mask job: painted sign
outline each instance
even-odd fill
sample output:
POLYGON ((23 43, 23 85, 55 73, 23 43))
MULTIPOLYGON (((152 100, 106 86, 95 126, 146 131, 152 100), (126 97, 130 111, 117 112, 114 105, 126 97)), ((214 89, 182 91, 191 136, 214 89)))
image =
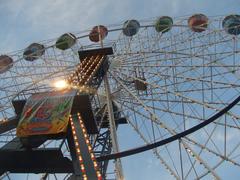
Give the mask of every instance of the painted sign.
POLYGON ((17 128, 17 137, 25 137, 33 135, 53 134, 57 134, 62 132, 66 132, 70 114, 72 107, 74 96, 76 95, 76 91, 70 90, 63 91, 58 91, 48 92, 33 94, 27 101, 25 105, 19 122, 17 128))

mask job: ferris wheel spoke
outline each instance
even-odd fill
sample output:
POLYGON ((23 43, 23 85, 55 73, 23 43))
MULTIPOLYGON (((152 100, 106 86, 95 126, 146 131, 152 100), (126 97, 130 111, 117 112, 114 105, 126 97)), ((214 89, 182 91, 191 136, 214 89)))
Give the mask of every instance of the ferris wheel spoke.
MULTIPOLYGON (((191 164, 191 166, 196 177, 196 179, 200 179, 198 174, 197 171, 194 166, 196 165, 192 162, 192 160, 189 154, 190 153, 188 153, 186 148, 184 148, 185 152, 187 155, 187 157, 189 161, 191 164)), ((185 175, 183 179, 186 179, 186 177, 185 175)))
MULTIPOLYGON (((213 105, 207 104, 205 101, 204 103, 195 99, 193 99, 190 97, 185 96, 178 92, 174 92, 170 90, 165 87, 162 87, 157 84, 149 83, 151 82, 145 81, 143 80, 138 78, 132 77, 132 78, 144 83, 150 85, 151 87, 158 88, 164 92, 167 93, 169 93, 175 96, 186 99, 187 100, 190 102, 195 103, 199 105, 203 106, 207 108, 209 108, 215 111, 219 111, 221 109, 211 106, 213 105)), ((240 119, 240 116, 237 115, 230 112, 228 112, 228 114, 237 119, 240 119)))
MULTIPOLYGON (((139 130, 145 128, 143 129, 147 132, 146 133, 148 136, 151 142, 154 141, 154 137, 151 136, 152 133, 150 133, 148 128, 147 127, 145 119, 147 119, 148 120, 152 118, 142 113, 135 107, 130 107, 129 105, 125 104, 124 103, 125 108, 131 109, 130 110, 134 113, 131 113, 135 116, 138 116, 138 118, 141 118, 137 121, 135 121, 136 127, 138 127, 139 130), (139 121, 141 120, 141 125, 139 121), (142 119, 143 117, 144 119, 142 119)), ((131 116, 131 114, 128 115, 131 116)), ((139 108, 140 110, 140 107, 139 108)))
MULTIPOLYGON (((193 57, 201 59, 205 58, 207 61, 206 57, 213 56, 221 55, 225 55, 225 56, 217 58, 216 59, 216 56, 214 60, 209 59, 208 62, 209 60, 212 64, 213 62, 215 63, 220 61, 227 57, 232 56, 240 52, 239 50, 233 51, 235 52, 229 51, 223 52, 225 51, 217 52, 211 52, 207 54, 202 54, 202 53, 185 56, 186 54, 181 53, 164 51, 154 50, 155 51, 150 51, 134 52, 123 54, 119 54, 114 57, 122 59, 121 60, 122 65, 127 66, 131 65, 142 64, 143 62, 153 66, 155 65, 160 67, 164 64, 155 64, 158 63, 163 63, 169 61, 176 60, 180 61, 179 60, 183 59, 185 60, 189 58, 193 57), (182 56, 171 57, 167 57, 165 56, 169 54, 173 54, 180 55, 182 56), (124 61, 124 58, 123 60, 122 56, 127 56, 125 57, 131 56, 128 58, 128 61, 124 61), (161 59, 160 55, 164 55, 161 59), (143 58, 142 56, 143 54, 144 56, 143 58), (141 54, 141 57, 140 55, 138 54, 141 54), (134 60, 136 59, 137 61, 134 60)), ((197 67, 208 67, 208 65, 206 64, 204 65, 194 65, 197 67)), ((179 64, 181 65, 176 64, 175 66, 184 67, 189 67, 179 64)), ((230 64, 232 65, 226 65, 227 67, 229 66, 230 67, 234 66, 234 64, 230 64)), ((210 65, 212 66, 221 67, 221 65, 210 65)))
MULTIPOLYGON (((154 149, 152 150, 153 152, 163 165, 166 169, 167 170, 171 172, 169 173, 175 177, 175 178, 180 180, 178 173, 178 170, 177 172, 176 168, 174 164, 174 168, 176 172, 176 174, 174 171, 166 162, 162 156, 161 156, 157 150, 158 149, 154 149)), ((132 122, 128 119, 128 122, 140 137, 145 143, 145 144, 149 144, 149 142, 144 136, 132 122)), ((173 164, 175 163, 172 160, 173 164)), ((167 149, 167 146, 166 147, 167 149)))
MULTIPOLYGON (((162 88, 170 86, 177 84, 190 83, 192 81, 198 83, 198 82, 209 83, 224 85, 225 85, 227 89, 228 87, 232 88, 235 88, 240 87, 240 83, 239 85, 237 84, 218 81, 213 81, 201 78, 202 77, 196 78, 185 76, 176 76, 176 78, 182 79, 185 81, 179 81, 176 83, 171 84, 167 84, 161 87, 164 87, 162 88)), ((173 78, 173 76, 172 75, 168 75, 164 74, 158 72, 158 73, 151 72, 147 72, 145 73, 149 74, 153 77, 157 77, 161 78, 164 77, 169 78, 173 78)), ((117 72, 126 76, 129 78, 139 80, 143 80, 136 77, 130 77, 126 74, 124 72, 116 71, 117 72)), ((212 87, 207 87, 210 88, 212 87)), ((221 88, 223 87, 218 87, 221 88)), ((233 89, 236 90, 238 89, 233 89)))
MULTIPOLYGON (((201 39, 202 38, 207 37, 215 33, 217 31, 210 31, 207 33, 203 33, 202 35, 194 36, 194 33, 192 33, 189 35, 188 31, 189 31, 188 28, 184 29, 186 30, 179 33, 172 36, 170 37, 175 40, 174 43, 175 41, 174 45, 172 42, 171 45, 166 45, 161 48, 169 48, 173 46, 177 46, 181 45, 187 41, 184 39, 187 39, 188 41, 192 41, 201 39)), ((166 38, 162 38, 161 40, 162 44, 168 44, 169 39, 168 38, 167 36, 166 38)), ((221 32, 220 30, 219 32, 221 32)))
MULTIPOLYGON (((217 147, 213 141, 212 142, 211 136, 209 136, 208 132, 204 129, 206 128, 203 128, 203 129, 208 136, 209 137, 210 137, 210 141, 211 141, 218 151, 220 153, 219 149, 217 147)), ((148 108, 152 108, 153 107, 147 106, 148 108)), ((173 112, 169 112, 169 113, 173 113, 174 114, 173 112)), ((219 125, 217 123, 214 124, 219 125)), ((195 117, 192 118, 195 119, 195 117)), ((225 125, 223 124, 222 124, 223 126, 225 125)), ((140 104, 135 104, 138 105, 140 104)), ((165 112, 167 112, 166 110, 165 112)), ((182 117, 182 114, 181 115, 182 117)), ((215 127, 216 127, 216 126, 215 125, 215 127)))
MULTIPOLYGON (((189 101, 189 103, 194 103, 191 101, 189 101)), ((238 125, 235 123, 237 126, 236 126, 238 129, 238 125)), ((233 116, 236 118, 236 115, 233 116)), ((143 81, 141 79, 138 80, 143 81)), ((234 122, 236 121, 234 120, 233 118, 234 122)), ((221 102, 220 101, 220 103, 221 103, 221 102)), ((208 102, 208 104, 209 104, 209 103, 208 102)))
MULTIPOLYGON (((187 140, 190 142, 194 145, 196 145, 200 147, 201 149, 199 153, 198 154, 198 155, 202 155, 200 154, 204 151, 202 150, 207 150, 208 152, 212 152, 211 150, 209 151, 210 150, 206 147, 209 141, 210 141, 213 134, 217 126, 215 125, 213 129, 208 137, 205 143, 203 144, 205 145, 200 145, 202 144, 198 143, 192 139, 188 137, 183 138, 187 140)), ((185 178, 187 178, 191 171, 191 167, 187 173, 185 178)), ((192 163, 195 164, 196 164, 196 160, 192 163)), ((218 154, 214 152, 213 154, 215 155, 218 154)), ((220 157, 222 157, 221 154, 220 157)))
MULTIPOLYGON (((106 116, 105 111, 97 114, 98 109, 103 109, 107 98, 103 95, 104 86, 103 82, 95 89, 95 80, 107 71, 112 76, 108 76, 110 87, 113 91, 109 96, 112 102, 114 116, 119 115, 119 121, 124 120, 133 129, 132 133, 144 144, 150 144, 174 136, 202 123, 224 108, 230 106, 232 100, 240 93, 240 50, 238 26, 235 32, 231 32, 230 26, 225 24, 228 18, 235 19, 239 15, 221 16, 206 17, 202 14, 197 14, 190 17, 186 16, 172 18, 167 16, 139 21, 130 19, 123 24, 114 24, 107 27, 100 25, 93 28, 91 32, 85 31, 64 34, 64 36, 69 37, 73 43, 67 42, 65 47, 58 46, 62 36, 36 43, 41 48, 35 52, 32 44, 24 49, 7 54, 9 63, 5 70, 0 64, 1 81, 0 86, 0 125, 15 115, 13 100, 26 100, 34 93, 57 90, 52 85, 56 80, 63 79, 86 85, 89 84, 95 91, 85 90, 82 95, 90 97, 94 117, 100 116, 96 121, 98 127, 105 123, 106 116), (99 74, 90 73, 92 66, 80 55, 86 50, 97 50, 103 47, 112 47, 114 53, 106 59, 108 65, 104 64, 99 74), (190 23, 196 17, 200 17, 206 20, 203 27, 196 26, 190 23), (157 26, 161 18, 165 18, 169 24, 165 30, 160 24, 160 31, 157 26), (133 35, 125 32, 130 22, 135 23, 133 35), (94 29, 98 28, 98 40, 93 42, 91 38, 94 29), (74 78, 74 72, 78 73, 78 79, 74 78), (104 29, 105 34, 101 32, 99 28, 104 29), (110 38, 103 39, 110 33, 110 38), (83 38, 89 38, 91 43, 83 38), (31 50, 29 57, 27 50, 31 50)), ((233 137, 240 134, 240 114, 238 110, 240 104, 236 104, 232 109, 208 125, 189 135, 158 148, 153 149, 155 160, 159 160, 163 169, 170 177, 178 179, 190 179, 211 178, 220 179, 219 175, 223 175, 220 168, 240 167, 240 143, 238 139, 233 137)), ((63 153, 64 157, 71 159, 69 147, 65 141, 48 140, 39 147, 44 149, 50 147, 59 147, 63 153)), ((16 129, 0 135, 0 143, 1 147, 12 141, 16 136, 16 129)), ((43 179, 51 179, 64 178, 60 175, 47 173, 37 175, 31 174, 17 175, 26 179, 39 177, 43 174, 43 179)), ((3 178, 8 179, 18 177, 14 174, 7 172, 3 178)), ((98 140, 99 134, 91 135, 91 144, 98 140)), ((71 178, 72 174, 67 174, 64 179, 71 178)), ((101 145, 97 144, 96 149, 101 148, 101 145)), ((93 64, 97 66, 97 59, 93 64)), ((117 130, 122 132, 121 127, 117 130)), ((73 87, 73 83, 68 86, 73 87)), ((104 131, 101 126, 100 131, 104 131)))
POLYGON ((184 142, 182 142, 183 147, 184 147, 191 156, 195 157, 196 160, 200 162, 199 163, 203 165, 214 177, 216 179, 220 179, 220 178, 213 169, 209 166, 208 165, 197 153, 190 148, 190 146, 189 146, 184 142))
MULTIPOLYGON (((166 125, 166 124, 162 122, 164 121, 160 121, 158 117, 150 110, 146 107, 147 106, 127 88, 126 87, 125 85, 121 83, 118 79, 114 77, 116 81, 118 81, 119 84, 132 96, 140 103, 141 103, 141 104, 146 111, 152 114, 154 118, 154 122, 155 122, 159 123, 160 127, 161 127, 167 130, 170 134, 174 135, 177 134, 176 132, 167 126, 166 125)), ((186 143, 182 142, 183 146, 191 152, 192 156, 196 158, 196 160, 197 160, 202 164, 203 164, 206 169, 209 169, 207 170, 211 172, 211 173, 216 179, 220 179, 218 175, 216 174, 212 168, 208 166, 206 162, 191 149, 186 143)))
MULTIPOLYGON (((238 143, 233 149, 227 156, 228 157, 232 155, 230 154, 233 154, 240 145, 240 143, 238 143)), ((216 164, 213 168, 214 169, 218 168, 225 160, 223 158, 221 161, 216 164)), ((202 178, 208 174, 210 172, 207 172, 202 174, 198 177, 202 178)), ((236 165, 235 163, 234 165, 236 165)))
MULTIPOLYGON (((150 118, 148 117, 147 117, 143 114, 139 112, 137 113, 139 114, 148 120, 150 118)), ((192 153, 191 155, 194 157, 194 155, 192 153)), ((192 151, 188 151, 188 153, 190 152, 192 151)), ((161 136, 164 137, 164 136, 165 135, 161 136)), ((129 106, 128 108, 130 109, 129 106)), ((185 149, 187 149, 186 147, 185 149)), ((199 159, 198 160, 199 162, 199 159)), ((200 162, 201 164, 201 161, 200 162)), ((209 172, 210 172, 210 171, 209 170, 209 172)))
POLYGON ((194 46, 193 47, 192 42, 195 42, 193 41, 200 38, 198 37, 192 36, 195 38, 187 38, 187 42, 186 40, 180 41, 180 43, 176 44, 170 44, 170 45, 166 47, 161 47, 164 49, 170 49, 174 47, 172 46, 176 46, 174 48, 176 49, 178 47, 183 47, 182 49, 178 48, 177 51, 189 51, 193 49, 198 49, 198 50, 202 48, 208 48, 214 45, 222 44, 221 45, 224 43, 227 43, 232 40, 226 36, 224 37, 227 39, 221 38, 223 39, 216 40, 212 42, 205 41, 208 43, 203 42, 205 43, 195 43, 198 45, 194 46), (188 46, 189 44, 190 42, 190 46, 188 46))
MULTIPOLYGON (((194 72, 200 68, 197 68, 197 66, 195 67, 193 67, 178 73, 177 72, 177 76, 183 74, 187 73, 188 72, 194 72)), ((226 58, 233 56, 231 55, 230 55, 226 57, 223 57, 217 60, 218 61, 214 60, 214 63, 218 63, 216 62, 226 58)), ((210 66, 211 69, 212 62, 207 63, 204 65, 209 66, 210 66)), ((232 71, 229 71, 229 68, 228 71, 224 72, 227 73, 232 73, 232 71)), ((220 64, 222 67, 223 69, 224 66, 220 64)), ((224 73, 220 73, 223 74, 224 74, 224 73)))
MULTIPOLYGON (((39 76, 43 76, 43 73, 39 72, 35 73, 29 72, 29 74, 24 74, 26 73, 22 74, 16 72, 12 72, 15 74, 17 74, 12 76, 6 77, 4 78, 8 79, 12 79, 22 77, 28 77, 37 76, 35 77, 39 76)), ((56 70, 50 73, 52 73, 57 74, 55 73, 59 74, 63 72, 61 71, 66 71, 68 72, 69 70, 69 74, 72 70, 72 68, 67 67, 65 68, 64 68, 59 71, 60 70, 56 70)))
MULTIPOLYGON (((145 139, 144 141, 147 141, 147 144, 149 144, 149 141, 146 140, 147 139, 143 137, 145 136, 140 132, 140 128, 136 125, 133 125, 135 124, 131 122, 129 118, 128 120, 129 122, 139 134, 141 134, 140 136, 145 139)), ((175 170, 177 174, 178 174, 179 174, 178 172, 175 165, 172 157, 171 156, 167 147, 167 145, 163 146, 166 148, 167 153, 171 160, 175 170)), ((154 152, 156 156, 161 159, 164 160, 160 157, 159 157, 159 153, 158 153, 157 149, 153 149, 154 152)), ((146 118, 148 121, 149 117, 146 117, 143 113, 137 112, 136 113, 145 118, 146 118)), ((167 168, 171 168, 168 166, 167 166, 166 162, 164 162, 164 166, 165 165, 168 170, 172 172, 170 169, 167 168)), ((165 136, 160 133, 163 138, 165 136)), ((127 106, 127 108, 131 109, 131 108, 127 106)), ((179 177, 179 175, 178 175, 178 179, 179 177)))
POLYGON ((237 162, 233 160, 234 159, 236 158, 232 158, 232 159, 220 153, 216 152, 213 150, 207 147, 206 144, 208 141, 204 144, 206 145, 202 145, 199 143, 190 138, 186 137, 185 136, 184 140, 187 141, 191 142, 192 145, 195 145, 201 148, 201 151, 199 153, 200 155, 203 150, 204 150, 212 154, 213 155, 217 156, 219 158, 224 161, 226 161, 233 164, 234 165, 238 166, 239 167, 240 167, 240 163, 237 162))
MULTIPOLYGON (((188 113, 188 114, 175 111, 169 110, 172 108, 162 108, 150 106, 146 106, 152 109, 156 109, 155 110, 167 113, 173 114, 180 117, 184 117, 189 118, 193 120, 197 120, 201 122, 205 121, 205 119, 204 118, 200 118, 199 115, 194 116, 188 113)), ((225 126, 229 128, 234 128, 240 130, 240 126, 236 125, 236 126, 229 124, 227 124, 219 122, 214 122, 212 123, 223 127, 225 126)), ((127 101, 129 102, 127 103, 132 103, 137 106, 140 106, 141 104, 134 102, 127 101)), ((155 101, 161 102, 161 100, 155 99, 149 99, 149 101, 154 100, 152 101, 157 100, 155 101)), ((125 102, 128 102, 124 100, 126 100, 126 97, 124 97, 121 99, 125 102)), ((141 98, 141 100, 145 101, 146 100, 141 98)), ((130 100, 128 97, 127 100, 130 100)), ((178 101, 177 102, 181 102, 179 101, 178 101)), ((175 102, 177 101, 173 101, 175 102)), ((226 105, 227 107, 227 104, 226 105)))
MULTIPOLYGON (((218 59, 206 61, 207 60, 204 56, 203 58, 205 62, 207 63, 194 65, 190 64, 186 64, 187 62, 187 58, 175 57, 179 60, 181 59, 184 61, 178 61, 176 64, 176 62, 173 64, 166 64, 167 61, 164 58, 164 62, 160 63, 162 64, 159 63, 155 60, 150 61, 150 62, 146 59, 145 61, 141 61, 133 63, 133 67, 145 68, 157 69, 161 68, 162 71, 167 71, 168 69, 177 68, 185 68, 183 72, 179 71, 177 75, 183 74, 189 71, 192 71, 201 68, 216 68, 214 69, 224 68, 228 70, 228 72, 233 72, 230 68, 236 67, 234 71, 238 71, 239 67, 239 65, 233 64, 235 65, 229 64, 225 64, 219 61, 221 61, 221 60, 234 55, 233 53, 232 53, 228 55, 220 58, 218 59), (135 64, 137 63, 138 65, 135 64)), ((126 68, 132 67, 129 64, 121 63, 121 67, 126 68)), ((169 59, 169 60, 173 61, 173 59, 169 59)))
MULTIPOLYGON (((131 107, 125 104, 124 103, 125 108, 127 108, 131 110, 131 112, 132 110, 134 115, 138 115, 139 118, 139 116, 145 119, 143 121, 142 119, 142 124, 145 123, 143 122, 147 120, 148 122, 150 118, 151 122, 152 121, 151 117, 150 117, 136 109, 136 107, 134 110, 134 107, 131 107)), ((162 139, 168 135, 170 134, 168 133, 166 133, 162 134, 159 130, 160 137, 157 139, 156 140, 162 139)), ((164 128, 162 128, 159 123, 154 121, 154 122, 156 125, 156 126, 158 130, 160 126, 162 129, 163 130, 167 130, 164 128)), ((139 123, 135 122, 135 123, 139 130, 140 128, 141 130, 141 127, 143 126, 139 125, 139 123)), ((175 130, 180 128, 180 125, 179 125, 177 126, 176 126, 175 130)), ((155 142, 153 141, 151 140, 151 142, 155 142)), ((130 113, 129 116, 131 115, 130 113)), ((148 134, 150 134, 149 132, 148 134)))
MULTIPOLYGON (((45 81, 46 77, 47 78, 53 77, 52 78, 54 77, 61 77, 61 75, 59 76, 59 72, 60 73, 62 72, 60 71, 56 72, 53 72, 48 74, 44 76, 42 76, 38 79, 35 80, 31 82, 29 81, 30 82, 26 84, 28 85, 24 87, 20 92, 32 87, 33 86, 37 84, 43 82, 41 81, 45 81)), ((62 70, 64 70, 63 68, 62 70)))
MULTIPOLYGON (((176 49, 169 51, 171 50, 154 49, 147 51, 144 49, 140 51, 123 53, 124 54, 116 54, 116 57, 121 58, 123 64, 126 65, 132 65, 138 63, 142 63, 144 58, 145 60, 144 62, 148 63, 165 62, 172 60, 177 60, 179 61, 183 59, 185 60, 189 58, 205 59, 209 61, 217 62, 223 58, 224 57, 226 57, 233 56, 238 53, 239 53, 239 50, 237 49, 233 51, 226 50, 224 49, 221 51, 213 51, 213 52, 209 50, 209 46, 206 46, 204 50, 204 51, 208 51, 207 53, 203 53, 201 49, 201 52, 200 50, 194 53, 188 54, 190 53, 185 53, 182 51, 187 50, 191 50, 189 49, 182 49, 180 50, 176 49), (130 57, 126 60, 122 59, 122 55, 123 56, 130 57), (217 58, 218 55, 222 55, 223 57, 219 57, 217 58), (214 56, 214 61, 210 58, 214 56), (160 55, 165 55, 161 57, 160 55), (174 56, 169 56, 171 55, 176 55, 174 56)), ((228 42, 232 39, 229 39, 229 40, 225 42, 228 42)), ((215 45, 217 44, 213 44, 211 45, 215 45)), ((200 47, 195 47, 198 48, 200 47)), ((236 64, 231 64, 234 65, 236 64)))
MULTIPOLYGON (((171 111, 169 109, 173 108, 172 106, 168 109, 162 109, 155 107, 155 108, 152 106, 146 105, 146 107, 154 111, 154 110, 167 113, 180 116, 180 117, 184 117, 182 116, 184 115, 177 112, 171 111)), ((173 121, 177 127, 180 127, 180 124, 178 124, 173 116, 171 116, 173 121)), ((142 105, 140 103, 132 102, 131 103, 133 104, 137 106, 137 107, 142 105)), ((191 118, 196 118, 192 116, 191 118)), ((130 103, 129 100, 128 103, 130 103)), ((127 102, 126 100, 125 102, 127 102)), ((180 128, 179 130, 181 130, 180 128)))
MULTIPOLYGON (((191 60, 190 62, 192 63, 193 57, 198 58, 195 60, 200 59, 202 59, 206 61, 207 60, 208 60, 206 64, 203 65, 208 66, 210 66, 211 67, 213 62, 216 63, 220 61, 225 58, 232 56, 234 53, 231 53, 227 55, 220 58, 221 57, 217 58, 215 56, 214 62, 210 57, 209 61, 206 57, 209 57, 207 56, 206 55, 201 57, 202 53, 201 53, 199 57, 198 53, 197 53, 193 54, 194 55, 187 57, 192 59, 191 60)), ((188 70, 193 70, 197 69, 198 66, 196 64, 196 67, 191 68, 186 71, 180 72, 182 74, 185 72, 190 71, 188 70)), ((177 57, 176 58, 180 60, 181 60, 181 58, 177 57)), ((186 61, 183 61, 182 63, 186 63, 186 61)), ((179 63, 177 64, 181 63, 182 62, 177 62, 179 63)), ((188 65, 191 66, 191 64, 188 65)))

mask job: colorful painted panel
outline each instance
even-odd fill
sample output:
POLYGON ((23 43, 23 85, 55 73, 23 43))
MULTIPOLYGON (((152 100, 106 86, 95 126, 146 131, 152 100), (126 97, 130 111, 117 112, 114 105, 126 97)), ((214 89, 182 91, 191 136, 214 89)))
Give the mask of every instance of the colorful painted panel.
POLYGON ((19 123, 17 127, 17 137, 25 137, 33 135, 53 134, 57 134, 62 132, 66 132, 70 114, 72 107, 74 96, 76 95, 76 91, 64 90, 66 91, 45 92, 32 95, 27 101, 22 113, 19 123))

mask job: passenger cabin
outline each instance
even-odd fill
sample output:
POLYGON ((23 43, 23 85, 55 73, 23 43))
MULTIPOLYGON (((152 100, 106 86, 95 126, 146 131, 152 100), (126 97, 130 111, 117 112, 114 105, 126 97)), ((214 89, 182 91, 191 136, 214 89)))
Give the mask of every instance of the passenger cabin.
POLYGON ((93 42, 99 42, 99 41, 104 39, 108 34, 108 30, 105 26, 101 25, 100 25, 93 27, 93 28, 90 33, 89 35, 89 39, 93 42))
POLYGON ((129 36, 129 37, 133 36, 137 34, 140 28, 140 23, 136 20, 128 20, 124 22, 123 27, 123 33, 125 36, 129 36))
POLYGON ((44 55, 45 51, 45 49, 44 45, 36 43, 33 43, 27 47, 24 51, 23 56, 24 59, 28 61, 34 61, 39 58, 43 55, 44 55))
POLYGON ((136 68, 138 69, 135 69, 135 77, 133 81, 135 88, 138 92, 139 95, 139 92, 146 92, 147 95, 147 85, 145 75, 144 70, 140 68, 136 68))
POLYGON ((70 48, 76 43, 76 39, 77 39, 75 35, 71 33, 66 33, 62 35, 57 39, 55 46, 57 46, 55 47, 61 50, 66 50, 70 48))
POLYGON ((207 16, 206 16, 203 14, 196 14, 192 16, 188 19, 188 25, 190 29, 194 32, 198 32, 198 33, 202 32, 206 30, 208 26, 208 20, 207 16))
POLYGON ((1 55, 0 58, 0 74, 4 73, 10 69, 13 65, 13 59, 10 57, 6 55, 1 55))
POLYGON ((226 17, 225 17, 222 23, 222 25, 226 32, 231 35, 239 35, 240 33, 240 15, 230 15, 226 17))
POLYGON ((161 16, 163 17, 159 17, 155 23, 155 30, 158 32, 165 33, 169 31, 170 30, 171 30, 173 23, 173 21, 171 17, 165 16, 161 16))
POLYGON ((146 79, 144 78, 139 78, 134 80, 135 89, 139 91, 146 91, 147 89, 147 84, 142 81, 146 81, 146 79))

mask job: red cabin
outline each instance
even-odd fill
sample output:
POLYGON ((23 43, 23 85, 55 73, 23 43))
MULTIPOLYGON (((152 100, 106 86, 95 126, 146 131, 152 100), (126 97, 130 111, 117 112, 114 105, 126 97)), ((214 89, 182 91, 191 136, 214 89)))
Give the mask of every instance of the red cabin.
POLYGON ((191 29, 192 31, 197 32, 201 32, 205 31, 208 25, 208 19, 205 15, 201 14, 196 14, 192 16, 188 19, 188 25, 191 29))
POLYGON ((10 56, 5 55, 1 55, 0 58, 0 73, 3 73, 7 71, 13 66, 13 62, 12 58, 8 57, 10 56))
POLYGON ((108 30, 105 26, 101 25, 97 26, 93 27, 93 28, 90 33, 89 35, 89 39, 93 42, 99 42, 99 41, 104 39, 107 35, 108 34, 108 30))

